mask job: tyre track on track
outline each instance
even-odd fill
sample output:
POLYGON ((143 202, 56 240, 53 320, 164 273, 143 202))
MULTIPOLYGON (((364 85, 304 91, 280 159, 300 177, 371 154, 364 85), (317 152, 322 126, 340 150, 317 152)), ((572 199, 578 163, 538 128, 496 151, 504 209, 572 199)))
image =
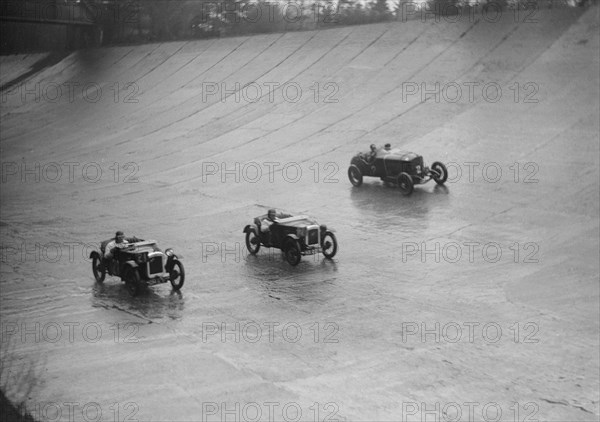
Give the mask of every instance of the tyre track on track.
MULTIPOLYGON (((430 97, 413 105, 371 129, 365 131, 360 135, 352 138, 353 143, 367 136, 392 123, 398 119, 412 112, 418 111, 418 108, 432 99, 430 97)), ((456 78, 452 81, 460 81, 462 77, 466 75, 481 64, 487 57, 489 57, 516 33, 520 29, 525 25, 520 25, 516 25, 506 34, 494 46, 475 62, 472 66, 465 70, 456 78)), ((369 104, 361 109, 335 122, 331 125, 326 127, 303 138, 299 142, 309 139, 314 136, 331 130, 331 126, 337 125, 347 120, 354 118, 360 113, 373 106, 373 104, 369 104)), ((315 159, 344 147, 347 144, 340 144, 320 154, 298 161, 304 163, 315 159)), ((514 81, 516 77, 542 54, 543 50, 534 57, 530 57, 529 60, 507 81, 514 81)), ((436 67, 432 64, 443 54, 448 52, 444 52, 434 58, 429 62, 413 73, 407 80, 411 80, 422 71, 427 68, 436 67)), ((393 91, 377 98, 378 102, 383 100, 386 96, 395 97, 396 91, 401 90, 401 86, 396 86, 393 91)), ((454 41, 453 45, 470 32, 479 22, 478 20, 454 41)), ((551 40, 546 47, 546 49, 550 48, 553 44, 555 40, 551 40)), ((472 108, 483 100, 480 99, 471 105, 472 108)))
MULTIPOLYGON (((39 120, 31 119, 36 125, 38 131, 32 131, 27 135, 46 132, 53 128, 61 128, 74 119, 78 119, 81 123, 85 122, 88 123, 95 120, 95 115, 89 116, 89 110, 97 106, 98 103, 82 101, 83 97, 78 97, 78 104, 84 106, 75 109, 75 113, 72 112, 74 107, 70 100, 66 104, 59 101, 58 107, 64 109, 68 109, 71 113, 56 113, 57 105, 51 101, 41 101, 42 105, 37 113, 40 115, 39 120), (36 123, 37 122, 44 122, 46 114, 50 114, 62 116, 62 119, 53 119, 45 123, 36 123), (88 116, 87 120, 80 120, 80 115, 88 116)), ((118 71, 114 73, 114 79, 120 82, 118 76, 122 75, 130 69, 134 68, 139 65, 149 56, 161 47, 161 44, 157 44, 146 53, 142 53, 135 63, 131 64, 125 69, 117 67, 118 71)), ((69 57, 72 63, 67 66, 59 75, 74 65, 80 63, 75 59, 80 56, 93 56, 99 53, 97 49, 90 52, 80 52, 74 53, 69 57)), ((111 65, 107 66, 107 69, 115 69, 115 65, 123 60, 132 53, 140 49, 131 47, 129 50, 111 65)), ((103 57, 115 51, 107 48, 100 50, 100 58, 94 58, 102 62, 103 57)), ((109 81, 104 84, 98 84, 101 90, 106 89, 107 85, 116 83, 113 81, 109 81)), ((81 75, 81 71, 77 70, 75 75, 89 77, 89 75, 81 75)), ((32 105, 25 103, 20 107, 32 107, 32 105)), ((41 77, 37 82, 42 83, 46 78, 41 77)), ((66 82, 79 82, 67 78, 66 82)), ((35 101, 37 109, 39 106, 40 101, 35 101)), ((16 137, 12 141, 18 141, 22 138, 16 137)), ((57 83, 54 79, 49 83, 57 83)), ((83 61, 87 61, 84 57, 83 61)))
MULTIPOLYGON (((330 52, 326 52, 314 62, 306 68, 296 74, 279 86, 258 98, 257 102, 263 98, 269 96, 269 97, 279 90, 281 86, 294 80, 325 57, 330 52)), ((383 32, 366 46, 352 57, 347 60, 346 64, 350 63, 375 43, 388 32, 387 30, 383 32)), ((212 121, 204 124, 193 130, 193 132, 201 132, 206 127, 230 117, 221 116, 216 118, 212 121)), ((245 121, 242 125, 234 126, 218 135, 220 137, 237 130, 244 126, 249 125, 253 121, 245 121)), ((261 111, 260 116, 264 115, 277 108, 279 104, 275 104, 267 110, 261 111)), ((329 50, 331 51, 343 43, 351 34, 350 33, 336 45, 329 50)), ((241 112, 246 108, 251 109, 250 104, 246 104, 235 112, 241 112)), ((247 144, 261 138, 255 138, 245 143, 247 144)), ((246 114, 255 113, 255 110, 249 110, 246 114)), ((266 73, 256 78, 255 82, 265 75, 266 73)), ((299 118, 287 124, 291 124, 299 120, 302 118, 299 118)), ((244 85, 242 89, 249 85, 250 83, 244 85)), ((205 142, 211 141, 213 139, 207 139, 205 142)), ((338 70, 343 67, 346 65, 342 65, 338 70)), ((333 75, 337 74, 339 72, 335 72, 333 75)), ((227 97, 230 97, 235 94, 232 94, 227 97)), ((185 137, 189 135, 181 135, 185 137)))
MULTIPOLYGON (((199 92, 194 92, 189 99, 187 99, 176 104, 175 112, 177 112, 179 107, 185 113, 184 116, 179 117, 175 116, 175 120, 169 120, 165 125, 154 128, 141 135, 136 133, 136 137, 126 140, 129 141, 133 141, 145 138, 147 136, 154 134, 167 127, 171 127, 175 123, 185 120, 186 118, 191 112, 184 107, 180 107, 189 101, 193 101, 199 92)), ((167 95, 175 97, 180 96, 179 91, 191 84, 205 74, 226 60, 236 52, 247 42, 254 39, 251 37, 246 37, 242 43, 237 45, 232 52, 230 51, 216 63, 211 66, 200 74, 195 76, 185 84, 177 89, 167 95)), ((262 52, 257 53, 244 64, 244 67, 256 59, 269 50, 269 48, 267 48, 262 52)), ((219 76, 218 82, 223 82, 228 77, 238 72, 242 72, 243 68, 238 68, 225 77, 219 76)), ((274 42, 269 45, 270 48, 274 45, 286 35, 282 34, 277 37, 274 42)), ((130 132, 135 133, 135 128, 127 130, 130 132)), ((144 127, 144 126, 141 122, 139 126, 144 127)), ((120 132, 118 136, 122 136, 122 132, 120 132)))
MULTIPOLYGON (((269 134, 273 133, 298 121, 302 119, 302 116, 290 122, 279 128, 273 130, 268 133, 269 134)), ((371 42, 352 57, 354 58, 359 56, 365 52, 370 46, 374 45, 374 42, 371 42)), ((269 111, 278 108, 278 103, 274 105, 269 107, 269 111)), ((387 30, 382 32, 377 38, 378 39, 382 38, 387 32, 387 30)), ((336 74, 344 69, 344 64, 337 69, 339 70, 334 73, 336 74)), ((226 131, 225 134, 233 131, 240 128, 241 126, 226 131)), ((250 140, 245 143, 248 143, 252 142, 261 138, 262 137, 258 137, 250 140)), ((200 127, 198 130, 202 130, 211 123, 209 123, 200 127)), ((297 73, 297 75, 302 75, 303 71, 297 73)), ((262 112, 258 114, 262 115, 261 116, 267 112, 262 112)), ((208 157, 213 157, 217 155, 211 155, 208 157)), ((246 104, 243 108, 248 107, 246 104)), ((347 63, 351 63, 350 59, 347 63)), ((248 125, 247 121, 244 125, 248 125)), ((208 140, 212 141, 216 138, 208 140)), ((415 41, 411 41, 410 44, 411 44, 415 41)), ((311 66, 315 65, 313 63, 311 66)), ((219 120, 223 118, 218 118, 219 120)), ((218 135, 222 136, 223 134, 218 135)))
MULTIPOLYGON (((330 50, 324 53, 313 62, 310 64, 303 70, 298 73, 298 75, 302 73, 307 69, 311 67, 317 63, 331 51, 338 47, 342 42, 348 38, 350 34, 348 34, 334 45, 330 49, 330 50)), ((201 142, 195 143, 195 147, 202 144, 211 141, 215 138, 211 138, 201 142)), ((206 110, 204 109, 193 113, 186 118, 190 118, 195 115, 206 110)), ((257 139, 260 139, 260 137, 255 139, 247 141, 240 146, 244 146, 252 142, 257 139)), ((265 72, 257 78, 257 80, 269 73, 270 72, 265 72)), ((252 83, 257 81, 253 81, 244 85, 242 89, 246 87, 252 83)), ((272 91, 268 94, 264 96, 269 95, 280 88, 278 86, 274 91, 272 91)), ((294 76, 287 81, 283 84, 294 80, 294 76)), ((199 131, 203 128, 201 127, 193 131, 199 131)), ((187 137, 187 135, 182 135, 180 136, 187 137)), ((237 128, 228 131, 231 132, 237 128)), ((223 136, 223 133, 218 136, 223 136)), ((233 93, 229 96, 234 95, 233 93)))
MULTIPOLYGON (((106 68, 110 69, 118 69, 118 71, 112 75, 115 80, 139 66, 160 49, 171 44, 152 44, 153 48, 147 52, 143 52, 135 62, 125 67, 116 65, 126 59, 132 53, 140 49, 140 47, 132 47, 106 68)), ((66 122, 75 118, 79 118, 78 114, 74 115, 67 113, 59 113, 66 117, 61 120, 53 120, 46 125, 40 127, 39 131, 46 130, 52 127, 63 127, 66 122)), ((96 117, 88 111, 97 104, 92 104, 84 103, 84 107, 77 109, 79 115, 87 116, 87 120, 79 120, 80 122, 91 123, 95 121, 96 117)), ((185 42, 178 48, 176 52, 172 53, 162 60, 159 59, 159 64, 155 69, 175 56, 177 52, 184 48, 190 42, 185 42)), ((103 57, 109 55, 121 48, 105 48, 100 50, 102 54, 96 60, 103 62, 103 57)), ((137 81, 151 73, 151 71, 147 71, 140 76, 136 75, 132 80, 137 81)), ((98 53, 98 50, 90 52, 74 53, 74 55, 81 54, 85 54, 92 55, 98 53)), ((45 104, 47 108, 53 109, 57 106, 53 104, 45 104)), ((106 87, 107 84, 101 85, 101 89, 106 87)), ((123 117, 122 113, 118 112, 119 116, 123 117)), ((195 57, 190 62, 197 58, 199 57, 195 57)), ((219 63, 217 61, 213 66, 219 63)), ((67 107, 73 108, 72 105, 67 107)), ((73 64, 77 62, 73 61, 73 64)))
MULTIPOLYGON (((401 83, 392 88, 392 92, 387 91, 376 97, 373 101, 368 103, 352 113, 341 118, 328 125, 325 125, 320 129, 300 139, 293 141, 282 147, 271 150, 276 153, 296 144, 302 142, 315 136, 330 130, 335 126, 347 120, 355 117, 360 113, 371 107, 375 104, 381 102, 381 99, 387 96, 395 96, 397 90, 401 88, 401 83)), ((434 62, 448 52, 449 48, 437 54, 423 65, 414 71, 410 76, 408 80, 412 79, 416 75, 420 73, 425 69, 431 67, 434 62)), ((252 139, 247 142, 255 142, 281 130, 284 127, 281 127, 252 139)), ((284 126, 285 128, 306 118, 311 114, 320 111, 323 107, 309 113, 308 115, 304 115, 284 126)), ((178 184, 195 180, 203 176, 195 176, 193 177, 179 181, 178 184)), ((452 41, 451 46, 454 46, 462 38, 458 37, 452 41)), ((209 155, 205 158, 213 158, 223 153, 221 152, 214 155, 209 155)), ((476 26, 475 22, 466 32, 470 31, 476 26)), ((199 162, 189 162, 187 166, 195 165, 199 162)), ((338 147, 342 147, 341 143, 338 147)), ((171 171, 167 169, 167 173, 171 171)), ((248 161, 252 161, 250 158, 248 161)))
MULTIPOLYGON (((204 111, 208 108, 215 103, 211 103, 207 107, 195 111, 170 123, 167 125, 156 129, 151 132, 144 134, 143 136, 153 135, 151 134, 157 133, 174 125, 181 122, 186 120, 199 113, 204 111)), ((254 57, 247 62, 243 64, 241 68, 235 70, 221 80, 219 81, 222 82, 228 78, 241 71, 244 67, 250 63, 255 60, 268 50, 282 38, 286 34, 282 34, 282 35, 270 44, 262 51, 254 57)), ((306 43, 300 46, 295 50, 274 66, 270 70, 265 71, 263 75, 268 73, 272 70, 278 67, 290 57, 293 55, 307 43, 315 37, 313 36, 306 41, 306 43)), ((234 91, 239 93, 239 90, 234 91)), ((248 85, 247 83, 244 87, 248 85)))

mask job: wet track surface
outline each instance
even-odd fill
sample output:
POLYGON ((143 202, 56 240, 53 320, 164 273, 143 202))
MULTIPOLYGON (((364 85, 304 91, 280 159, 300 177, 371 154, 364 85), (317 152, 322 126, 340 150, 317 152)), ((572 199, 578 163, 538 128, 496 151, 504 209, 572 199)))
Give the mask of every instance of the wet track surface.
MULTIPOLYGON (((22 400, 41 420, 303 420, 423 420, 431 408, 439 420, 598 420, 599 367, 599 66, 598 7, 541 9, 530 23, 506 12, 496 23, 482 18, 451 23, 416 20, 319 31, 111 48, 75 53, 31 78, 25 88, 39 87, 39 97, 18 87, 2 101, 1 308, 4 389, 13 400, 22 400), (94 283, 87 245, 109 238, 116 229, 172 247, 183 256, 187 279, 180 293, 165 284, 149 288, 133 299, 117 277, 94 283), (276 250, 262 249, 256 257, 247 255, 242 228, 272 206, 311 215, 335 230, 340 248, 333 261, 306 255, 297 267, 290 267, 276 250), (353 153, 386 143, 450 165, 447 185, 423 184, 409 198, 374 178, 354 189, 345 175, 353 153), (60 100, 50 101, 52 83, 64 86, 60 100), (439 95, 422 95, 422 89, 437 90, 439 95), (75 87, 70 99, 64 84, 75 87)), ((10 75, 20 73, 13 59, 10 75)))

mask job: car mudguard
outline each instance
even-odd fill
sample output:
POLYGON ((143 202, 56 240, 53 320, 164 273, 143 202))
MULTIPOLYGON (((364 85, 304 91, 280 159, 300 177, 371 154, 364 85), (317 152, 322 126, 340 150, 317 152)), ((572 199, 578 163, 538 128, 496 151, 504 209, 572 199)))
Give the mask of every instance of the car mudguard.
POLYGON ((289 233, 291 234, 287 234, 284 238, 282 244, 283 245, 290 239, 292 239, 294 241, 299 241, 299 237, 295 234, 289 233))
POLYGON ((135 261, 131 260, 127 261, 126 261, 123 266, 123 274, 127 269, 132 268, 130 269, 135 269, 139 268, 139 266, 135 261))
POLYGON ((335 232, 336 232, 336 230, 330 227, 329 228, 326 224, 322 224, 319 226, 321 233, 325 233, 326 231, 335 232))
POLYGON ((358 155, 355 155, 351 160, 351 165, 356 165, 359 169, 363 175, 370 176, 372 175, 372 171, 369 164, 362 158, 358 155))
POLYGON ((173 269, 175 262, 179 261, 180 260, 178 256, 174 254, 173 254, 167 258, 167 263, 165 264, 165 268, 167 272, 169 272, 173 269))
POLYGON ((243 230, 243 233, 247 233, 253 230, 258 234, 259 233, 258 228, 255 224, 249 224, 248 226, 247 224, 243 230))
POLYGON ((98 257, 99 260, 103 260, 100 258, 102 258, 99 252, 97 251, 92 251, 90 254, 89 258, 92 259, 95 257, 98 257))

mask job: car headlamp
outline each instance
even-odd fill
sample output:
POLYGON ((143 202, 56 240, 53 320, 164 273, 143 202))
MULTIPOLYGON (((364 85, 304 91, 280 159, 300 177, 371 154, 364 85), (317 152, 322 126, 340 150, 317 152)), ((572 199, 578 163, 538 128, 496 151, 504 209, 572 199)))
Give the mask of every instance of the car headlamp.
POLYGON ((165 255, 168 257, 170 257, 174 255, 174 253, 172 249, 173 248, 167 248, 165 251, 165 255))

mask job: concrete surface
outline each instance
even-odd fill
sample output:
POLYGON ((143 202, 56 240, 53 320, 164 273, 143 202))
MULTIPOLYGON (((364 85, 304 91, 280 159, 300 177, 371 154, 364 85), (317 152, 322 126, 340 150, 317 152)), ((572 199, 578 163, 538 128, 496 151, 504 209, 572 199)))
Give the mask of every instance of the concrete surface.
POLYGON ((3 388, 14 401, 22 400, 39 420, 305 421, 492 420, 586 421, 599 419, 599 54, 598 7, 503 11, 497 20, 490 11, 458 16, 456 21, 427 19, 308 32, 109 48, 74 53, 2 95, 0 146, 2 168, 0 232, 2 236, 1 301, 3 388), (132 299, 116 277, 97 285, 92 276, 88 247, 112 236, 117 228, 182 253, 187 277, 179 294, 168 285, 155 286, 132 299), (271 206, 308 214, 336 229, 340 249, 334 261, 308 256, 292 268, 275 251, 262 249, 256 258, 246 253, 242 228, 271 206), (345 176, 352 154, 387 142, 449 165, 450 179, 444 188, 429 182, 408 198, 374 178, 354 189, 345 176))

